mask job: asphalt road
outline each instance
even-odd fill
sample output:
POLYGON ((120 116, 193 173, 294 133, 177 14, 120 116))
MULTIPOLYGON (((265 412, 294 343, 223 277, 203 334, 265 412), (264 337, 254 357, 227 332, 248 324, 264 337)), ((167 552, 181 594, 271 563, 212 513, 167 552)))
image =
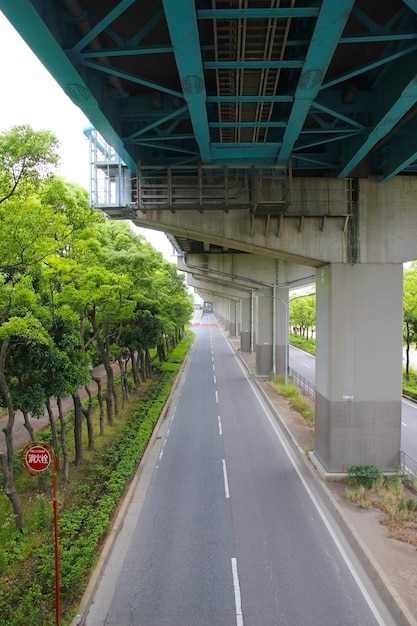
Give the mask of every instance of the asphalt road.
MULTIPOLYGON (((403 399, 401 411, 401 449, 412 461, 412 468, 416 472, 417 466, 417 404, 408 400, 403 399)), ((289 366, 307 380, 314 385, 315 381, 315 356, 293 346, 289 346, 289 366)), ((417 370, 417 354, 414 350, 410 352, 410 359, 412 359, 411 367, 417 370)))
POLYGON ((215 326, 197 328, 187 367, 155 446, 155 460, 151 470, 148 463, 149 486, 142 496, 134 497, 85 621, 88 626, 347 626, 394 625, 374 588, 359 566, 325 507, 306 467, 295 456, 219 328, 215 326))

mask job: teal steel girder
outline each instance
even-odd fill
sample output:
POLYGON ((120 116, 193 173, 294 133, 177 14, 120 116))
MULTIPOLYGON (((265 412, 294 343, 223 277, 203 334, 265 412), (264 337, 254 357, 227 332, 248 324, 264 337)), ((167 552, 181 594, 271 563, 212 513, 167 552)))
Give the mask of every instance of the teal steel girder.
POLYGON ((35 0, 0 0, 0 8, 67 94, 79 106, 108 143, 112 145, 133 172, 137 162, 162 165, 211 163, 223 166, 284 164, 291 160, 294 173, 314 171, 340 177, 351 176, 359 165, 369 174, 381 175, 385 180, 403 172, 417 173, 417 151, 412 140, 416 133, 417 79, 417 0, 386 0, 378 5, 371 0, 296 0, 293 7, 283 7, 273 0, 263 9, 253 0, 238 4, 204 0, 155 0, 147 3, 131 0, 35 0))
POLYGON ((212 159, 210 149, 210 135, 206 105, 206 98, 205 79, 200 48, 195 3, 189 0, 162 0, 174 53, 185 100, 188 104, 191 122, 199 149, 202 163, 210 163, 212 159))

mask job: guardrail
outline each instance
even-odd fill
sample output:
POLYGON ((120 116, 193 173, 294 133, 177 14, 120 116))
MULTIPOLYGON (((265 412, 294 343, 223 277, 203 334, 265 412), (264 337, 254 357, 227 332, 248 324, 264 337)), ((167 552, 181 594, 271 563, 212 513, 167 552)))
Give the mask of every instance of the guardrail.
POLYGON ((411 474, 417 477, 417 461, 408 456, 407 454, 402 451, 401 451, 400 455, 401 463, 401 470, 406 474, 411 474))
POLYGON ((315 399, 315 388, 314 384, 309 381, 293 369, 289 367, 288 372, 289 376, 297 387, 298 387, 305 393, 313 400, 315 399))

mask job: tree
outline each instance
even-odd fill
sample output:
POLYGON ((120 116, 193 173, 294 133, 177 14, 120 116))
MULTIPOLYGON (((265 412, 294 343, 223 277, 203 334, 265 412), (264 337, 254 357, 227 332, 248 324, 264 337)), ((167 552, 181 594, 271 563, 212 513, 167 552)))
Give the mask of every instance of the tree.
POLYGON ((405 367, 407 380, 409 377, 409 369, 410 365, 409 356, 410 347, 412 343, 417 341, 417 269, 414 265, 409 268, 404 270, 403 292, 403 305, 404 309, 403 316, 403 335, 406 345, 406 362, 405 367))
POLYGON ((309 332, 312 332, 315 326, 316 315, 315 310, 315 294, 306 294, 306 295, 290 297, 289 304, 289 322, 291 326, 299 331, 302 336, 308 339, 309 335, 309 332))
POLYGON ((12 316, 0 326, 0 392, 3 406, 7 407, 8 420, 6 426, 3 430, 6 441, 6 457, 1 455, 2 466, 5 478, 5 492, 11 503, 15 519, 16 526, 20 531, 24 526, 24 519, 20 499, 17 493, 14 478, 13 449, 13 429, 15 418, 15 408, 13 403, 10 380, 7 374, 8 368, 8 361, 13 361, 15 350, 24 347, 29 354, 31 350, 36 350, 40 347, 50 345, 50 339, 39 321, 30 312, 21 317, 12 316))
POLYGON ((36 131, 27 125, 13 126, 10 130, 0 134, 0 204, 15 196, 20 199, 27 197, 37 191, 40 183, 58 164, 59 158, 57 153, 58 141, 54 134, 49 131, 36 131))

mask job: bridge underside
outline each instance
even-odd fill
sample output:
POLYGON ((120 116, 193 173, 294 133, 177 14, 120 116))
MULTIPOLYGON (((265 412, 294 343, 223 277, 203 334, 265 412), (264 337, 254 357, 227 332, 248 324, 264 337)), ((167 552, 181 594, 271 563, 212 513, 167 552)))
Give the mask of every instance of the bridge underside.
POLYGON ((2 11, 72 99, 135 175, 137 166, 186 166, 196 174, 199 164, 231 168, 240 166, 287 167, 290 161, 295 175, 336 177, 377 175, 387 180, 399 173, 416 173, 417 149, 413 138, 417 127, 416 106, 417 6, 414 0, 337 0, 211 0, 82 0, 0 0, 2 11))
POLYGON ((291 282, 317 275, 316 453, 328 471, 345 471, 349 465, 374 463, 387 470, 395 470, 399 457, 401 422, 402 263, 416 258, 417 198, 417 0, 147 0, 0 0, 2 11, 70 97, 84 112, 93 126, 88 131, 95 175, 92 187, 92 205, 110 215, 169 233, 175 249, 212 274, 204 274, 201 289, 241 306, 241 319, 234 318, 232 328, 241 330, 242 345, 256 351, 260 373, 270 372, 273 363, 282 371, 289 324, 283 317, 291 282), (234 273, 233 286, 218 285, 218 271, 234 273), (257 295, 258 318, 252 298, 258 282, 270 302, 257 295), (245 265, 245 281, 237 277, 245 265), (209 259, 224 257, 218 266, 209 259))

